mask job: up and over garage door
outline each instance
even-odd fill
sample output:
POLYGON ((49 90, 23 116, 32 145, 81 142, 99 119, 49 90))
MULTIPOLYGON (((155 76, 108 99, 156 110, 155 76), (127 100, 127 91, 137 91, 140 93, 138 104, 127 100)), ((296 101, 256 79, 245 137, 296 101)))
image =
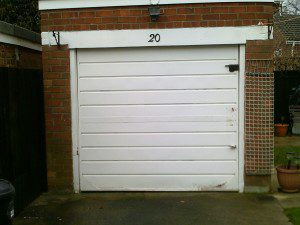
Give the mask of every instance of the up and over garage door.
POLYGON ((80 190, 85 191, 132 191, 228 191, 238 190, 238 102, 239 72, 230 72, 226 64, 238 64, 239 58, 238 46, 213 46, 199 47, 191 46, 187 47, 118 48, 110 49, 83 49, 77 51, 78 71, 78 88, 79 152, 80 190))

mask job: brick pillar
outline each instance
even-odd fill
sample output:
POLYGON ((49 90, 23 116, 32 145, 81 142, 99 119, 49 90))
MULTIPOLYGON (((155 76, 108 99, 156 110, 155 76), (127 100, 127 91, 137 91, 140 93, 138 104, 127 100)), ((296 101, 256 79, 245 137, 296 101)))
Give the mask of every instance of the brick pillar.
POLYGON ((70 82, 70 68, 69 51, 67 46, 63 46, 59 47, 55 46, 43 46, 44 79, 45 105, 46 135, 47 162, 48 180, 49 189, 72 189, 72 183, 73 179, 72 174, 72 152, 71 129, 71 115, 70 82))
POLYGON ((263 186, 270 185, 270 177, 273 167, 274 155, 273 151, 274 143, 274 112, 274 72, 273 74, 274 67, 273 58, 274 48, 272 40, 268 40, 264 41, 248 41, 246 48, 246 72, 245 95, 245 163, 246 185, 254 186, 263 186))

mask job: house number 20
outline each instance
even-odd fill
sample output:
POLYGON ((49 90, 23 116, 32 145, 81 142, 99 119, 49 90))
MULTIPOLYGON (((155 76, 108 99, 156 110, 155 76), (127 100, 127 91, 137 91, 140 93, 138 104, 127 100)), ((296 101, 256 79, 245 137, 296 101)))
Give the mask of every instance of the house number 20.
POLYGON ((153 42, 160 42, 161 38, 160 34, 150 34, 149 36, 150 38, 148 42, 152 43, 153 42))

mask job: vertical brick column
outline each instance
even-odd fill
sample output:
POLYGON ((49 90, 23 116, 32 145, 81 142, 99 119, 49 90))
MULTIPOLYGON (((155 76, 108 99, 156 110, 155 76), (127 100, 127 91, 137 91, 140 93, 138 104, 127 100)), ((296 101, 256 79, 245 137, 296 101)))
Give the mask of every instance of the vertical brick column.
POLYGON ((272 40, 268 40, 264 41, 248 41, 246 48, 246 72, 245 95, 245 169, 246 175, 270 175, 273 167, 273 146, 274 140, 273 133, 274 121, 273 123, 274 97, 274 78, 273 69, 274 71, 273 57, 274 49, 272 40))
POLYGON ((72 152, 71 129, 71 110, 70 87, 70 68, 69 51, 67 46, 63 46, 59 47, 55 46, 43 46, 44 79, 45 105, 46 133, 47 165, 49 189, 72 189, 72 152))

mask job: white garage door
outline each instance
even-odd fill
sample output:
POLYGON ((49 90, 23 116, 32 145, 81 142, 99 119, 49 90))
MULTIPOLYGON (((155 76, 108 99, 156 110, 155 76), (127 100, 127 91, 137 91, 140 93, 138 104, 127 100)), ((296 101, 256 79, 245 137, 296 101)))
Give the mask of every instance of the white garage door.
POLYGON ((79 119, 80 187, 82 191, 118 190, 155 191, 213 191, 238 190, 238 149, 234 146, 238 146, 238 72, 229 72, 227 64, 238 64, 238 46, 218 46, 216 47, 180 47, 134 48, 78 50, 78 85, 79 119))

